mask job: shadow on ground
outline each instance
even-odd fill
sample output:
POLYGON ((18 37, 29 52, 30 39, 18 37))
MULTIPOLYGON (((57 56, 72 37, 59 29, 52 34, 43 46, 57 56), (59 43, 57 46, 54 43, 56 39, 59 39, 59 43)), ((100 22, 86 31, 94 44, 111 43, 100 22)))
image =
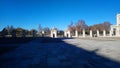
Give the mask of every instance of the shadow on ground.
POLYGON ((16 49, 10 52, 5 53, 1 55, 0 56, 0 68, 120 68, 120 63, 117 62, 113 60, 111 60, 107 58, 97 55, 95 52, 99 50, 97 49, 91 52, 89 51, 87 51, 81 48, 76 47, 75 45, 69 44, 63 41, 64 39, 68 39, 66 38, 58 38, 60 39, 52 38, 38 38, 28 43, 24 44, 24 46, 19 47, 16 49), (10 55, 12 56, 7 56, 10 55))
POLYGON ((22 43, 26 43, 35 39, 37 38, 29 37, 2 37, 4 38, 0 38, 0 44, 19 44, 17 43, 21 44, 22 43))
POLYGON ((26 38, 22 37, 2 37, 4 38, 0 38, 0 55, 10 51, 12 51, 19 47, 18 45, 15 44, 20 44, 27 43, 37 38, 29 37, 26 38))

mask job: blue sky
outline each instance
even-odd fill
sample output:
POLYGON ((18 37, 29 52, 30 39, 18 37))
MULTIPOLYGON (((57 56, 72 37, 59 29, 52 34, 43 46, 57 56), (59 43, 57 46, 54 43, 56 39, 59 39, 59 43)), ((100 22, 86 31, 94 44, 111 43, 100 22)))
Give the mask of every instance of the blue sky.
POLYGON ((70 23, 72 20, 75 24, 78 20, 85 20, 86 24, 91 25, 104 22, 104 21, 108 21, 112 23, 112 24, 116 24, 116 14, 120 12, 120 0, 0 0, 0 31, 4 27, 8 25, 13 25, 15 27, 21 27, 27 29, 31 29, 33 28, 38 29, 38 25, 40 24, 44 27, 48 26, 48 27, 52 28, 54 26, 58 28, 63 30, 67 28, 67 27, 70 23))

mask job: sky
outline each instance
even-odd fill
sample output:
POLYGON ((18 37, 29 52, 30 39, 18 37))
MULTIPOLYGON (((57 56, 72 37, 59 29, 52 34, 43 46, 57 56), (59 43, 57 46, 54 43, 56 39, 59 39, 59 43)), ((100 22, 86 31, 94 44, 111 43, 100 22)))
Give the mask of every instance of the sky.
POLYGON ((50 28, 55 27, 61 30, 65 30, 72 20, 73 23, 77 23, 78 20, 83 20, 85 21, 87 25, 92 25, 100 23, 104 23, 102 22, 107 21, 111 23, 112 24, 116 24, 116 14, 120 13, 120 0, 0 0, 0 30, 1 30, 8 25, 13 25, 15 28, 20 27, 24 28, 25 29, 30 29, 28 30, 35 28, 33 29, 38 29, 39 24, 41 24, 42 27, 48 27, 50 28))

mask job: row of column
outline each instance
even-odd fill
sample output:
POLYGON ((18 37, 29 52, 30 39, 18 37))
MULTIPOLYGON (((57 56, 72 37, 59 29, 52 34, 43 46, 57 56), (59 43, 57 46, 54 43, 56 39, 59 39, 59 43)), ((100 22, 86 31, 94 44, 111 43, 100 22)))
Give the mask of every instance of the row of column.
MULTIPOLYGON (((71 37, 71 35, 70 31, 66 31, 68 32, 65 32, 65 37, 71 37)), ((82 33, 82 37, 86 37, 85 30, 83 30, 82 33)), ((90 37, 93 37, 93 32, 94 31, 90 30, 90 37)), ((75 37, 78 37, 78 31, 76 29, 75 33, 75 37)), ((98 29, 96 35, 98 38, 100 36, 99 31, 98 29)), ((106 34, 106 31, 104 29, 103 31, 103 35, 105 38, 106 34)))
MULTIPOLYGON (((94 31, 90 30, 90 35, 89 33, 90 37, 93 37, 93 32, 94 31)), ((95 35, 98 37, 100 36, 99 31, 98 29, 97 32, 95 35)), ((106 31, 104 29, 103 31, 103 35, 105 38, 106 34, 106 31)), ((75 36, 78 37, 78 31, 76 29, 75 34, 75 36)), ((85 35, 85 30, 83 30, 82 33, 83 33, 82 36, 85 37, 86 33, 85 35)))
MULTIPOLYGON (((93 34, 93 31, 91 29, 90 32, 89 36, 92 37, 94 36, 95 38, 96 36, 99 37, 100 35, 100 33, 98 29, 96 33, 97 34, 93 34)), ((51 31, 51 37, 57 38, 57 31, 55 30, 53 31, 51 31)), ((68 29, 68 31, 65 31, 64 34, 65 37, 72 37, 71 33, 68 29)), ((85 30, 83 30, 82 33, 82 37, 86 37, 85 30)), ((106 34, 106 32, 107 31, 103 30, 103 37, 104 37, 108 36, 106 34)), ((78 35, 78 31, 76 29, 75 33, 75 37, 80 37, 78 35)), ((109 36, 111 37, 113 33, 114 32, 110 31, 109 36)))

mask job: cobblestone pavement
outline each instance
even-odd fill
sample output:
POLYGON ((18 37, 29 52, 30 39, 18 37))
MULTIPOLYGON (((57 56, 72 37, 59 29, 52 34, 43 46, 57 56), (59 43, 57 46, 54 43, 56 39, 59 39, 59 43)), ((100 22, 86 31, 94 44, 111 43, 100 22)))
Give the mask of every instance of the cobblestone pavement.
POLYGON ((41 39, 37 39, 31 42, 24 44, 19 44, 19 46, 16 50, 0 55, 0 68, 120 68, 120 62, 119 64, 120 58, 120 52, 117 50, 120 50, 119 47, 120 49, 119 41, 98 41, 94 40, 78 39, 50 39, 45 38, 47 39, 43 39, 43 42, 41 39))

